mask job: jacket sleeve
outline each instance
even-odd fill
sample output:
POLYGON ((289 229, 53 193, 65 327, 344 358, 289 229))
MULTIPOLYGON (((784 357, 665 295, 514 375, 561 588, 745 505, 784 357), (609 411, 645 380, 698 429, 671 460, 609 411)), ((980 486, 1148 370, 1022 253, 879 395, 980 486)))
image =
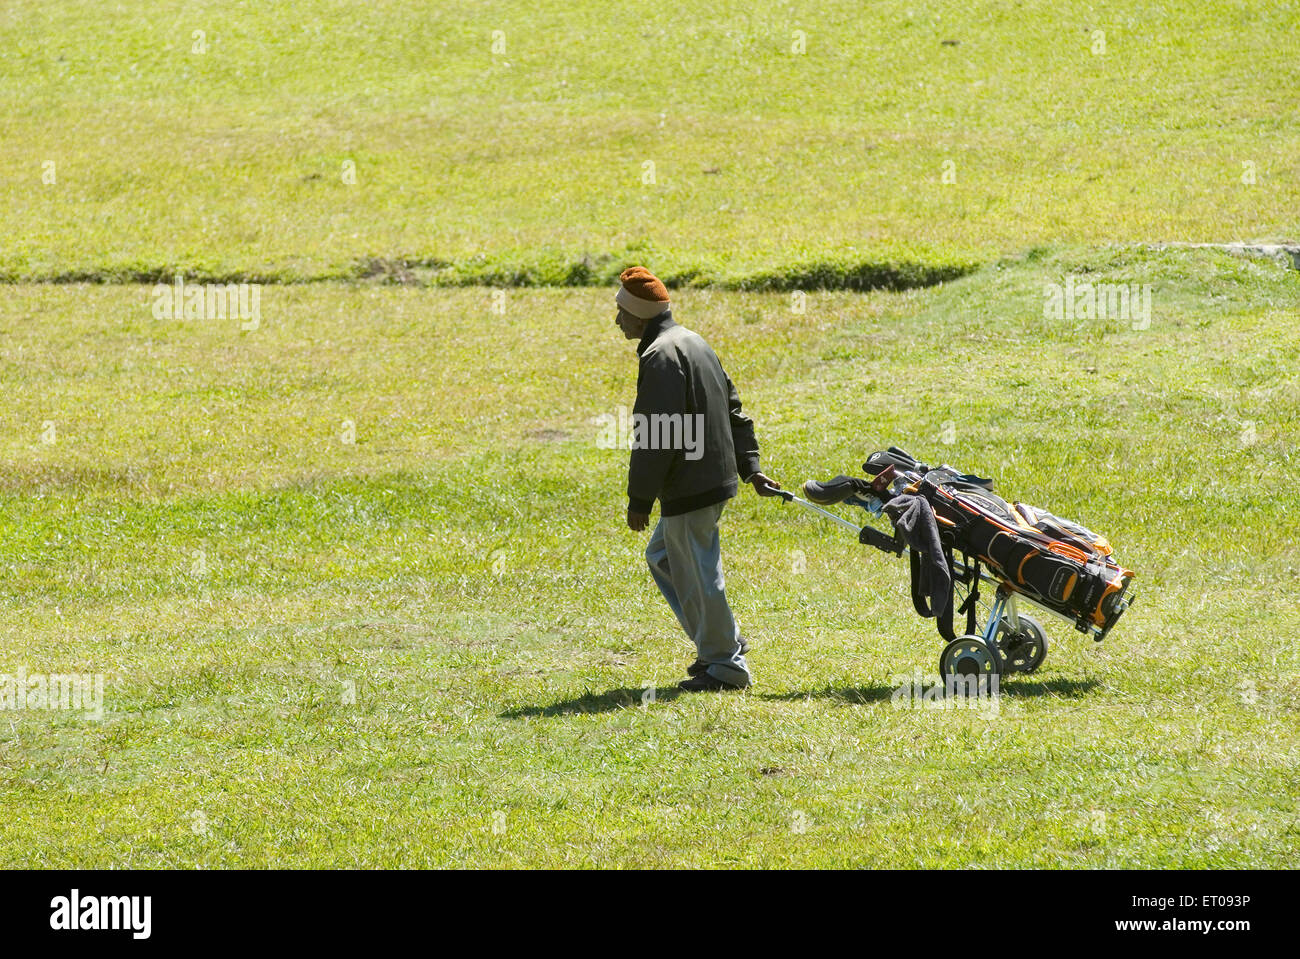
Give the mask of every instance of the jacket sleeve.
POLYGON ((655 499, 660 497, 667 475, 680 451, 672 449, 653 449, 649 443, 654 414, 673 414, 684 415, 686 407, 686 380, 682 369, 663 354, 655 353, 643 358, 638 378, 637 396, 633 412, 633 449, 631 453, 628 484, 629 509, 648 515, 655 499))
POLYGON ((753 474, 760 471, 759 450, 752 419, 742 411, 741 401, 733 383, 727 375, 729 418, 735 452, 737 473, 744 482, 753 474))

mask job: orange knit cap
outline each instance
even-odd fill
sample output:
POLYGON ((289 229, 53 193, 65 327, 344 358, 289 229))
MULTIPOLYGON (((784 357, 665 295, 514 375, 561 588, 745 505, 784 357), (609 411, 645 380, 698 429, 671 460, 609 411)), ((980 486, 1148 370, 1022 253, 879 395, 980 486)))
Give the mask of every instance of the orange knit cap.
POLYGON ((662 282, 643 266, 635 266, 625 269, 620 275, 620 287, 616 294, 616 302, 628 312, 641 319, 649 319, 657 316, 669 308, 669 297, 667 289, 662 282))

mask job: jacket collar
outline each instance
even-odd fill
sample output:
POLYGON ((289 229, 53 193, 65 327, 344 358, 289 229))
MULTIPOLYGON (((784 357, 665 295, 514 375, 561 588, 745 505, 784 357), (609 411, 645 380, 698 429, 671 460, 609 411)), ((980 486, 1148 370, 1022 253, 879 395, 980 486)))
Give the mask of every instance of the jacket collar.
POLYGON ((645 351, 664 330, 676 325, 671 313, 671 308, 649 320, 642 337, 639 342, 636 351, 640 357, 645 351))

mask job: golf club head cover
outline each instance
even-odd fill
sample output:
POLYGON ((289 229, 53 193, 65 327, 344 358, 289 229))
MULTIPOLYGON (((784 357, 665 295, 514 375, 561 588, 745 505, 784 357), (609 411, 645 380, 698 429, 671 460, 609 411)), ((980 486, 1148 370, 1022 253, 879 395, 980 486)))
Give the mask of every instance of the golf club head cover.
POLYGON ((803 492, 809 501, 818 505, 828 505, 841 502, 855 494, 862 493, 870 494, 872 492, 870 484, 864 480, 838 475, 832 479, 822 482, 810 480, 803 485, 803 492))

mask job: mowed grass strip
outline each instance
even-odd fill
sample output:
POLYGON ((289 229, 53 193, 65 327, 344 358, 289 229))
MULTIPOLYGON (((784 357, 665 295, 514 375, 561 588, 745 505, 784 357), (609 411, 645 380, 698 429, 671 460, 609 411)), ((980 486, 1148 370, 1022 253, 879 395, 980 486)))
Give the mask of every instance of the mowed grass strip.
POLYGON ((1051 619, 1052 650, 1040 674, 1007 680, 998 712, 896 708, 898 685, 934 674, 941 642, 911 610, 903 565, 786 506, 746 495, 729 506, 722 530, 730 596, 756 648, 751 694, 695 698, 674 694, 691 654, 642 566, 644 539, 623 528, 625 451, 601 446, 599 417, 632 402, 635 356, 613 328, 609 290, 511 291, 499 315, 491 291, 317 286, 265 290, 262 325, 153 319, 148 286, 11 286, 0 311, 0 672, 105 674, 105 716, 7 709, 0 724, 0 861, 7 865, 140 866, 1287 866, 1295 846, 1298 721, 1296 490, 1297 275, 1270 263, 1215 254, 1044 249, 927 291, 810 295, 801 314, 789 295, 682 290, 676 313, 717 347, 757 422, 769 472, 787 484, 857 469, 867 452, 892 442, 997 478, 1001 490, 1101 529, 1138 575, 1139 601, 1102 646, 1051 619), (1153 285, 1149 322, 1044 317, 1044 285, 1069 278, 1153 285))

